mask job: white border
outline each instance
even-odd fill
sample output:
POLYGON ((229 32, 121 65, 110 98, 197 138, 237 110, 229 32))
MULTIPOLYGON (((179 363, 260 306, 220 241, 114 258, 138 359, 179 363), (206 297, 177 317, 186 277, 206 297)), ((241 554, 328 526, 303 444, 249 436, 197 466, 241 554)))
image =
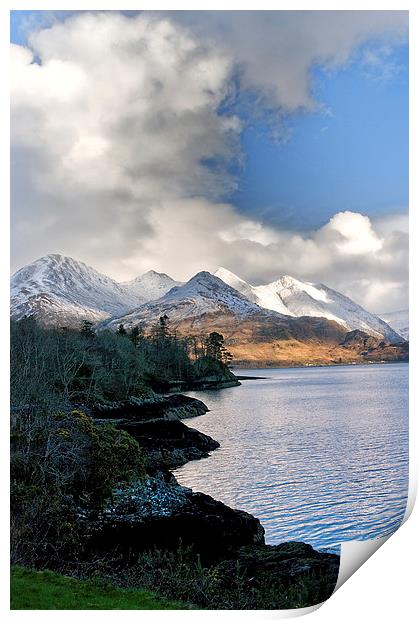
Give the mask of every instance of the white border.
MULTIPOLYGON (((0 228, 2 278, 1 299, 3 360, 8 360, 9 284, 9 186, 9 134, 7 86, 8 82, 8 70, 9 10, 78 10, 156 9, 163 10, 389 10, 410 10, 410 111, 419 110, 416 77, 418 73, 418 11, 413 2, 376 2, 355 0, 338 5, 332 1, 306 2, 241 1, 183 2, 125 1, 121 7, 121 2, 92 0, 88 3, 78 0, 65 3, 59 0, 46 2, 22 1, 2 2, 0 9, 0 26, 1 44, 0 57, 2 96, 0 100, 1 135, 0 148, 2 168, 1 188, 2 224, 0 228)), ((415 510, 411 518, 371 560, 322 606, 316 617, 324 619, 352 618, 355 613, 366 619, 369 614, 379 618, 411 618, 416 611, 416 587, 418 535, 419 511, 415 510)), ((407 515, 411 513, 417 489, 419 419, 417 357, 418 329, 416 321, 418 289, 414 282, 415 267, 419 262, 418 249, 416 245, 418 189, 414 171, 419 170, 417 149, 410 148, 410 272, 411 276, 410 299, 411 311, 410 340, 412 344, 410 362, 410 486, 407 515)), ((8 520, 7 504, 4 498, 1 514, 2 532, 4 536, 2 548, 4 554, 1 565, 2 609, 16 617, 44 616, 45 612, 8 612, 8 520)), ((2 434, 4 460, 2 470, 3 498, 8 497, 8 471, 7 466, 8 444, 8 376, 4 371, 1 375, 3 408, 2 422, 4 426, 2 434)), ((293 617, 302 612, 262 611, 194 611, 194 616, 218 617, 228 614, 231 619, 250 615, 264 618, 293 617)), ((121 615, 140 613, 142 618, 156 618, 155 612, 93 611, 88 613, 121 619, 121 615)), ((417 116, 411 112, 410 123, 410 135, 419 136, 417 116)), ((82 618, 87 612, 55 611, 54 617, 61 616, 82 618)), ((186 616, 184 611, 165 611, 179 618, 186 616)))

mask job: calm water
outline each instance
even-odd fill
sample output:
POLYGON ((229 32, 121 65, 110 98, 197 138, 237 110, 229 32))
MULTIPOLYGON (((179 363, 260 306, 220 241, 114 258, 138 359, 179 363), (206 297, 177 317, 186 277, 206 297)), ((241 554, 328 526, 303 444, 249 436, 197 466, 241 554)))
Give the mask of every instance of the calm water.
POLYGON ((204 416, 186 421, 188 425, 214 437, 222 446, 207 459, 191 462, 174 472, 180 483, 199 491, 207 493, 233 507, 243 509, 259 517, 265 528, 267 542, 274 545, 287 540, 303 540, 318 548, 331 548, 343 541, 375 538, 394 531, 402 519, 406 502, 408 482, 408 364, 390 364, 325 368, 281 369, 264 369, 240 371, 242 375, 266 377, 262 380, 244 381, 240 387, 216 391, 188 393, 205 401, 211 411, 204 416))

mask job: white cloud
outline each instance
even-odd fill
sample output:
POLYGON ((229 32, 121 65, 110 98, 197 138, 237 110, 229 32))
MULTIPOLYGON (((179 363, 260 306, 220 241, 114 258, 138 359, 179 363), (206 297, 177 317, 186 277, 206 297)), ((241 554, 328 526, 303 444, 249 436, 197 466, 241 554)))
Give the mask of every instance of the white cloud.
POLYGON ((326 225, 306 236, 261 226, 237 213, 230 205, 197 199, 189 201, 169 202, 152 212, 151 229, 153 233, 141 247, 141 251, 123 266, 133 274, 152 268, 168 272, 180 279, 187 279, 200 269, 214 271, 222 265, 253 284, 268 283, 285 273, 304 280, 324 283, 340 291, 375 312, 383 312, 406 307, 408 302, 408 236, 405 231, 407 216, 398 216, 392 219, 395 228, 391 228, 389 219, 373 221, 360 213, 345 212, 336 214, 326 225))
POLYGON ((317 61, 334 68, 347 61, 355 47, 372 35, 379 37, 389 32, 397 39, 405 29, 404 12, 306 14, 228 13, 218 14, 143 14, 131 19, 116 13, 82 14, 31 35, 28 48, 12 47, 12 188, 13 250, 17 267, 51 251, 68 254, 120 279, 130 278, 149 268, 164 270, 177 278, 187 278, 200 269, 215 270, 220 264, 257 283, 269 281, 286 272, 304 279, 322 280, 375 309, 399 308, 406 295, 406 226, 400 215, 374 223, 360 213, 337 213, 326 226, 306 236, 266 226, 239 214, 230 203, 220 201, 236 186, 228 165, 241 159, 239 140, 243 122, 232 113, 220 115, 219 106, 232 92, 232 77, 240 69, 241 87, 257 91, 261 99, 280 110, 314 106, 310 91, 309 69, 317 61))
POLYGON ((149 15, 142 15, 134 19, 107 13, 78 16, 32 35, 30 39, 31 51, 18 46, 12 47, 12 181, 15 248, 22 262, 54 245, 58 251, 81 253, 93 260, 130 255, 148 233, 147 214, 163 200, 202 194, 215 197, 232 189, 235 183, 225 166, 237 153, 240 122, 234 115, 220 116, 216 111, 229 86, 231 59, 217 49, 205 47, 181 27, 149 15), (206 159, 217 163, 212 168, 203 164, 206 159))
POLYGON ((312 108, 318 105, 311 93, 310 71, 314 63, 333 70, 348 62, 355 51, 364 43, 373 39, 376 43, 368 47, 363 56, 364 63, 375 79, 381 74, 388 77, 395 67, 390 54, 393 44, 406 40, 408 24, 408 11, 321 11, 236 11, 176 12, 172 13, 174 19, 187 24, 202 37, 216 42, 218 46, 229 51, 239 62, 242 87, 254 90, 263 95, 271 105, 290 111, 300 108, 312 108))
POLYGON ((338 213, 332 217, 327 225, 319 232, 319 236, 326 236, 331 235, 334 241, 336 249, 340 254, 355 255, 369 254, 381 249, 383 244, 373 229, 370 219, 366 216, 348 211, 338 213))

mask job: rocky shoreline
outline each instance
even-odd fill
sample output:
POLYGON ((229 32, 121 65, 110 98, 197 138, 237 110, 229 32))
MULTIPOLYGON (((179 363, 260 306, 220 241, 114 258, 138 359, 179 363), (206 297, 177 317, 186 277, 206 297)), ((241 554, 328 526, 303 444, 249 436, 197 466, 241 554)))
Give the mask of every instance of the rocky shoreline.
POLYGON ((232 387, 239 386, 240 382, 237 376, 227 368, 219 369, 216 374, 208 375, 199 379, 160 381, 162 382, 152 384, 152 386, 157 392, 170 393, 177 393, 185 391, 197 391, 218 389, 222 389, 232 387))
POLYGON ((227 581, 231 572, 243 570, 251 587, 263 588, 265 579, 278 579, 281 584, 288 587, 302 578, 309 578, 316 590, 316 582, 321 583, 323 600, 332 593, 338 576, 339 557, 333 554, 318 552, 309 545, 295 541, 274 546, 265 544, 264 529, 257 518, 243 511, 233 509, 205 494, 195 492, 179 484, 171 471, 190 460, 208 457, 210 452, 220 445, 212 438, 183 424, 182 419, 205 414, 209 408, 200 400, 178 394, 168 396, 157 396, 141 400, 136 399, 106 407, 100 406, 93 409, 92 413, 98 423, 111 422, 134 437, 142 448, 147 475, 145 479, 122 485, 114 490, 112 497, 97 516, 80 514, 89 531, 86 554, 118 554, 127 562, 132 562, 139 553, 152 549, 176 550, 180 544, 191 547, 205 565, 216 566, 227 581))
POLYGON ((180 466, 189 461, 209 456, 209 452, 219 447, 219 443, 210 437, 194 429, 187 427, 181 420, 202 415, 209 410, 201 400, 178 394, 163 397, 158 395, 141 400, 133 398, 123 403, 116 403, 112 406, 99 406, 93 409, 93 415, 98 423, 112 422, 118 430, 124 430, 134 437, 142 449, 145 469, 150 477, 161 472, 167 478, 170 470, 180 466))

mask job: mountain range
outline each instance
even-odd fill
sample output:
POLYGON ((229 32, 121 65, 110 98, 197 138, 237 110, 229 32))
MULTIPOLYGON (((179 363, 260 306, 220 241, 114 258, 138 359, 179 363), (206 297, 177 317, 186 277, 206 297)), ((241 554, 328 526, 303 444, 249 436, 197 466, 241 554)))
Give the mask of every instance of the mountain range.
POLYGON ((177 282, 164 273, 150 271, 130 281, 119 283, 85 264, 68 257, 52 254, 39 259, 17 271, 11 278, 11 317, 17 321, 25 316, 33 316, 45 326, 79 327, 83 320, 90 320, 99 328, 116 329, 121 323, 127 328, 141 323, 146 330, 156 324, 158 317, 166 313, 173 329, 184 335, 201 335, 216 330, 222 333, 237 362, 260 364, 268 363, 291 364, 329 363, 359 361, 361 355, 365 359, 399 359, 400 355, 405 356, 404 337, 383 320, 336 291, 322 284, 307 283, 285 275, 268 285, 252 286, 228 270, 220 268, 213 274, 202 270, 185 283, 177 282))

